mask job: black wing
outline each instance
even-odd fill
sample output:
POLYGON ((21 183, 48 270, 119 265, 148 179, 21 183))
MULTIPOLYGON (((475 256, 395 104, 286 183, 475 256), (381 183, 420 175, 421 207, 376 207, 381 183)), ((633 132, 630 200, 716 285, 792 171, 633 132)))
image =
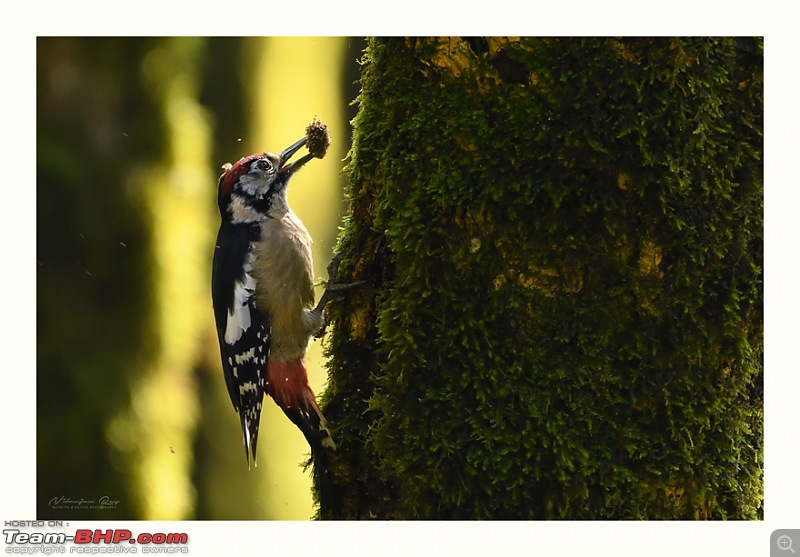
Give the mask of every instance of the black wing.
POLYGON ((238 225, 223 222, 218 235, 212 269, 212 295, 223 370, 229 395, 234 407, 239 412, 248 466, 251 454, 255 464, 260 416, 265 389, 265 379, 270 343, 270 326, 268 315, 258 309, 254 295, 255 283, 251 273, 252 244, 259 239, 260 229, 257 225, 238 225))

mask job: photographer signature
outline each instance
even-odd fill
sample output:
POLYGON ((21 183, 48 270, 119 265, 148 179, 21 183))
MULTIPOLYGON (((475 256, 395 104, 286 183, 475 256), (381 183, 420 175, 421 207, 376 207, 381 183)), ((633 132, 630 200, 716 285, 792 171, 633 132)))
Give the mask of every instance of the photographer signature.
POLYGON ((49 504, 52 508, 115 508, 119 504, 119 500, 114 500, 107 496, 102 496, 98 499, 94 499, 88 500, 83 498, 75 499, 65 496, 57 496, 50 499, 49 504))

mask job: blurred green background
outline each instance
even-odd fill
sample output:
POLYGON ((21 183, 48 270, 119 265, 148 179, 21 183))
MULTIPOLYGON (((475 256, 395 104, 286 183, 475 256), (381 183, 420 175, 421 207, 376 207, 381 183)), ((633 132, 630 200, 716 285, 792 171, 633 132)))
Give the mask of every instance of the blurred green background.
MULTIPOLYGON (((237 417, 225 390, 214 329, 210 292, 210 267, 217 228, 216 183, 222 164, 255 152, 281 150, 301 137, 314 116, 328 124, 334 142, 325 159, 308 164, 292 183, 289 202, 313 235, 316 275, 324 277, 344 210, 340 170, 349 146, 362 39, 328 37, 236 38, 39 38, 37 42, 37 519, 307 519, 313 514, 309 474, 301 468, 309 450, 301 434, 271 402, 264 407, 257 468, 248 471, 237 417)), ((315 340, 307 356, 312 387, 319 394, 325 382, 320 343, 315 340)))

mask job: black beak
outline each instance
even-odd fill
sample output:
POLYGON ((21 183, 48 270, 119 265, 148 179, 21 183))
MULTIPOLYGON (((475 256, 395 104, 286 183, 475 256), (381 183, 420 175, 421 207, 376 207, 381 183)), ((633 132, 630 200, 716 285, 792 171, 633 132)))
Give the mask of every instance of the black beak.
POLYGON ((314 158, 310 153, 305 155, 293 163, 287 164, 286 163, 300 148, 306 144, 308 137, 303 137, 280 153, 280 167, 279 172, 287 176, 291 176, 295 172, 301 168, 305 163, 314 158))

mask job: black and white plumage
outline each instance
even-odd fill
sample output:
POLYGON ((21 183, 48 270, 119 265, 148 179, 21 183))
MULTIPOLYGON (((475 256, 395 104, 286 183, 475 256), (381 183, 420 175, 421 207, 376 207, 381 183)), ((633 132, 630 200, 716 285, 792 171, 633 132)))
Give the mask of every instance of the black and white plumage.
POLYGON ((218 234, 212 270, 212 296, 214 301, 215 317, 227 390, 235 409, 239 412, 246 454, 249 462, 251 455, 255 464, 260 415, 265 388, 266 362, 269 356, 270 324, 268 315, 258 310, 255 295, 255 282, 252 276, 252 245, 260 239, 260 227, 256 224, 237 224, 223 222, 218 234))
POLYGON ((218 203, 221 217, 212 270, 212 293, 217 331, 227 389, 234 407, 239 412, 247 459, 255 461, 261 409, 264 395, 268 393, 304 434, 315 455, 325 446, 334 447, 326 421, 308 384, 304 358, 309 339, 323 324, 322 310, 327 296, 314 308, 313 277, 309 234, 288 206, 286 189, 292 174, 313 157, 310 153, 290 164, 285 163, 307 141, 305 137, 280 153, 262 153, 243 158, 233 165, 227 165, 218 183, 218 203))

